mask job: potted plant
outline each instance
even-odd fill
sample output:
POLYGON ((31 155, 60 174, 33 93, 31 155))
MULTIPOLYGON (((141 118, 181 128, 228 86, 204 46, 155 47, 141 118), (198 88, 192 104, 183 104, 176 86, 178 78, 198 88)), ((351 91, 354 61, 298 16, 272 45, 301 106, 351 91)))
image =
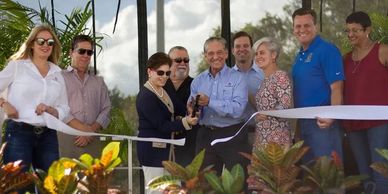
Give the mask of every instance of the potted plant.
POLYGON ((355 176, 351 176, 345 177, 344 169, 340 158, 336 152, 332 152, 332 158, 325 156, 320 157, 315 161, 308 166, 304 165, 301 165, 305 172, 304 179, 306 185, 310 185, 310 187, 315 188, 315 193, 334 194, 344 194, 346 190, 358 186, 362 180, 367 177, 363 175, 355 176))
POLYGON ((118 157, 119 151, 120 143, 116 142, 111 142, 104 148, 100 159, 94 158, 88 154, 81 155, 79 159, 62 158, 52 164, 47 173, 38 170, 33 179, 40 193, 47 194, 61 194, 78 193, 106 194, 108 190, 108 184, 115 167, 121 163, 121 159, 118 157))
POLYGON ((247 179, 251 186, 250 189, 260 193, 271 194, 306 193, 310 193, 314 189, 302 185, 302 181, 298 177, 301 171, 301 167, 296 164, 308 150, 308 147, 302 147, 304 141, 300 141, 292 146, 289 150, 285 149, 280 145, 275 143, 270 143, 263 149, 255 150, 252 155, 241 153, 246 157, 251 160, 251 164, 248 167, 248 174, 251 176, 247 179))

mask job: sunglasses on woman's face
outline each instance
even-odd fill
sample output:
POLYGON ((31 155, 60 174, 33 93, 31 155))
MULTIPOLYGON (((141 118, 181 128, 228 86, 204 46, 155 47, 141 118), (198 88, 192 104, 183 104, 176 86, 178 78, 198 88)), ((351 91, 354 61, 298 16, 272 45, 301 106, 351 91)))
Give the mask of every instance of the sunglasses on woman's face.
POLYGON ((167 77, 170 76, 171 72, 172 71, 167 71, 157 70, 156 72, 158 76, 161 76, 166 75, 167 77))
POLYGON ((92 50, 80 48, 78 50, 77 48, 77 53, 81 55, 84 55, 85 53, 89 56, 92 56, 94 53, 94 51, 92 50))
POLYGON ((37 44, 41 46, 44 45, 45 41, 48 46, 53 46, 55 43, 56 42, 52 39, 37 38, 35 39, 37 40, 35 40, 37 44))
POLYGON ((181 58, 179 57, 174 59, 173 60, 177 63, 181 63, 183 61, 185 63, 189 63, 190 59, 186 57, 185 58, 181 58))

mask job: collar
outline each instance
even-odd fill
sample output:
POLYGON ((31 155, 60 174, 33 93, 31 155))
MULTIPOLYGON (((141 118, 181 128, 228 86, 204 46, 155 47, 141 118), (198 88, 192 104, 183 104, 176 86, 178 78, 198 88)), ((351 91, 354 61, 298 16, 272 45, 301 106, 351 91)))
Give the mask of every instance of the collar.
POLYGON ((310 52, 316 48, 321 41, 322 40, 320 36, 321 35, 316 35, 316 36, 310 44, 308 48, 304 52, 303 47, 300 47, 299 53, 300 51, 300 53, 305 52, 310 52))
MULTIPOLYGON (((254 61, 248 72, 253 70, 253 71, 257 72, 261 72, 262 71, 254 61)), ((237 71, 241 72, 236 63, 232 68, 233 69, 237 71)))
POLYGON ((68 66, 65 71, 70 72, 74 70, 75 70, 72 66, 68 66))
MULTIPOLYGON (((230 68, 225 64, 224 64, 223 68, 214 76, 214 78, 218 76, 216 75, 223 75, 227 70, 228 69, 230 68)), ((213 75, 211 73, 210 66, 207 73, 210 77, 213 77, 213 75)))
MULTIPOLYGON (((78 74, 78 70, 75 68, 71 66, 68 66, 65 71, 73 73, 74 77, 75 75, 81 82, 81 80, 78 74)), ((84 77, 84 81, 85 83, 88 78, 90 74, 88 73, 90 72, 86 72, 84 77)))
MULTIPOLYGON (((61 68, 56 65, 53 63, 49 61, 48 60, 49 70, 47 74, 48 75, 55 74, 53 73, 61 72, 61 68)), ((24 61, 29 67, 37 70, 31 58, 27 58, 29 59, 25 59, 24 61)))

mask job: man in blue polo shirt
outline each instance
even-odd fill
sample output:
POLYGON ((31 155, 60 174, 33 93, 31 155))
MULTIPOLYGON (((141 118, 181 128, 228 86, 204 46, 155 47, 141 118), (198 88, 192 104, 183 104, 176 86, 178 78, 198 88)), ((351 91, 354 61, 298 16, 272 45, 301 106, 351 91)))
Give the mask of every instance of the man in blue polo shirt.
POLYGON ((206 61, 211 67, 197 76, 193 81, 191 85, 191 95, 190 99, 192 100, 199 94, 199 104, 202 108, 200 123, 198 130, 196 145, 196 152, 206 148, 204 161, 202 166, 214 165, 214 168, 220 175, 224 164, 229 171, 236 163, 244 165, 248 164, 248 160, 241 156, 238 152, 249 152, 247 138, 247 133, 241 133, 229 141, 211 146, 210 144, 213 140, 226 137, 230 137, 236 133, 244 123, 244 119, 242 116, 248 101, 248 92, 247 85, 241 73, 225 65, 226 60, 228 56, 225 39, 217 37, 211 37, 204 42, 204 55, 206 61))
MULTIPOLYGON (((317 33, 318 29, 316 25, 316 13, 310 9, 301 8, 295 11, 292 16, 293 20, 293 33, 301 45, 299 52, 296 56, 292 72, 294 84, 294 103, 295 107, 309 107, 314 106, 337 105, 342 104, 342 95, 344 75, 343 70, 343 66, 341 54, 338 48, 334 45, 322 39, 317 33)), ((306 145, 310 147, 310 151, 304 157, 305 162, 320 156, 330 156, 332 151, 336 151, 342 159, 342 137, 343 133, 337 121, 332 119, 318 118, 316 119, 301 119, 298 121, 301 137, 304 141, 306 145)))

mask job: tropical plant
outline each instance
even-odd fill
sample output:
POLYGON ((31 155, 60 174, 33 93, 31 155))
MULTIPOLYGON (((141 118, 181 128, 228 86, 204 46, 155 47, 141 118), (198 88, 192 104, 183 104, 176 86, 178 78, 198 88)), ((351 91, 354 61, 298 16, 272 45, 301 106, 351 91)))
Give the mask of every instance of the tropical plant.
MULTIPOLYGON (((133 135, 134 133, 133 129, 129 126, 124 114, 123 110, 116 108, 112 108, 110 114, 110 122, 107 128, 103 130, 103 133, 109 134, 128 135, 133 135)), ((128 143, 127 141, 123 141, 120 145, 120 149, 119 156, 122 160, 123 163, 127 163, 128 153, 128 143)), ((107 144, 112 141, 111 138, 108 138, 107 144)))
MULTIPOLYGON (((39 23, 46 23, 52 26, 54 26, 50 19, 49 11, 44 7, 39 7, 39 11, 23 5, 13 0, 0 0, 0 26, 1 30, 0 37, 0 50, 3 50, 0 54, 0 69, 3 69, 7 60, 20 46, 35 25, 39 23)), ((58 65, 62 68, 67 67, 70 63, 70 59, 68 54, 70 49, 70 44, 73 37, 78 34, 91 34, 91 30, 85 26, 93 14, 90 7, 91 1, 89 0, 83 9, 77 8, 73 9, 70 15, 65 15, 65 20, 61 20, 59 21, 61 25, 56 25, 55 30, 62 45, 63 56, 62 56, 58 65)), ((96 39, 97 43, 104 38, 101 36, 97 36, 96 39)), ((101 46, 97 44, 97 46, 101 48, 101 46)))
POLYGON ((0 149, 0 193, 8 193, 24 187, 32 183, 32 177, 30 174, 22 172, 21 171, 23 167, 21 164, 22 161, 20 160, 14 162, 10 162, 4 165, 3 162, 3 154, 7 143, 3 143, 0 149))
POLYGON ((171 175, 165 175, 155 178, 148 183, 148 188, 155 190, 165 190, 172 194, 179 193, 202 194, 206 188, 206 185, 204 175, 209 172, 212 166, 207 167, 201 170, 200 168, 203 162, 205 151, 206 150, 202 150, 198 155, 196 155, 192 162, 188 166, 184 167, 172 161, 163 161, 162 163, 164 167, 171 175))
MULTIPOLYGON (((373 162, 375 163, 371 164, 371 168, 375 170, 377 172, 383 175, 383 176, 388 178, 388 163, 386 162, 373 162)), ((375 151, 385 159, 388 160, 388 149, 380 149, 376 148, 375 151)))
POLYGON ((301 167, 296 164, 308 150, 308 147, 302 147, 304 141, 300 141, 292 146, 289 150, 284 149, 281 145, 274 143, 270 143, 263 149, 258 149, 253 152, 252 155, 241 153, 251 161, 251 163, 248 167, 248 173, 255 188, 252 189, 260 191, 263 193, 284 194, 292 192, 299 193, 311 193, 313 188, 302 186, 302 181, 298 177, 301 171, 301 167), (257 177, 254 179, 251 177, 257 177))
POLYGON ((80 156, 79 160, 67 158, 62 158, 59 160, 54 162, 50 167, 47 174, 43 171, 37 171, 37 175, 34 177, 34 181, 41 194, 64 194, 80 192, 80 193, 107 194, 108 186, 114 168, 122 162, 118 155, 120 147, 120 143, 116 142, 111 142, 104 148, 100 159, 94 158, 88 154, 84 154, 80 156))
POLYGON ((229 173, 229 170, 225 168, 223 169, 221 177, 217 177, 216 172, 210 172, 205 174, 205 177, 208 183, 209 183, 213 190, 214 191, 210 193, 225 194, 234 194, 241 193, 244 187, 245 178, 244 171, 241 165, 239 164, 235 164, 237 165, 233 166, 231 171, 229 173))
POLYGON ((305 184, 309 185, 313 188, 317 188, 319 193, 345 193, 345 190, 356 187, 360 184, 362 180, 368 177, 363 175, 345 177, 344 169, 340 158, 336 152, 332 152, 332 158, 326 157, 328 156, 323 156, 319 158, 313 163, 310 166, 302 165, 301 166, 306 173, 304 177, 305 184))

